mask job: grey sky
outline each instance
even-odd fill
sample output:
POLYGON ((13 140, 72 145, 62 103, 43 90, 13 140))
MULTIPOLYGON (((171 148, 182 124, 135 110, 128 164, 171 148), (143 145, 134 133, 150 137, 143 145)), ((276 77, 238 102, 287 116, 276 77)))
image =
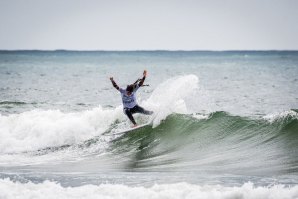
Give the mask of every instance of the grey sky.
POLYGON ((298 49, 298 0, 292 0, 117 0, 0 0, 0 49, 50 49, 95 50, 154 50, 158 49, 173 50, 239 50, 298 49))

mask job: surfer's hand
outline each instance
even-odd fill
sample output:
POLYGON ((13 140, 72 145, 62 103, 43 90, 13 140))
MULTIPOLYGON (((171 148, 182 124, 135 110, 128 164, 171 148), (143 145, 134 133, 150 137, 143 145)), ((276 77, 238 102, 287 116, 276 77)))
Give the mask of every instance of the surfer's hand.
POLYGON ((113 81, 113 77, 110 77, 110 80, 113 81))
POLYGON ((146 69, 145 71, 144 69, 143 76, 145 76, 146 78, 147 73, 146 69))

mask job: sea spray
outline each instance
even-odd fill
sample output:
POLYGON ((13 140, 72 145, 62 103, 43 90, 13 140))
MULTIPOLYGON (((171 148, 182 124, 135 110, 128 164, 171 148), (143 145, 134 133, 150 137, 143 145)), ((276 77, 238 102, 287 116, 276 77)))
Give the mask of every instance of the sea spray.
POLYGON ((187 75, 181 76, 171 78, 166 81, 162 83, 155 89, 147 101, 146 99, 143 104, 151 109, 155 112, 154 117, 153 123, 153 127, 156 127, 160 122, 160 121, 165 119, 169 115, 173 113, 180 113, 184 114, 188 113, 187 106, 184 100, 186 98, 198 88, 199 80, 197 76, 193 75, 187 75))

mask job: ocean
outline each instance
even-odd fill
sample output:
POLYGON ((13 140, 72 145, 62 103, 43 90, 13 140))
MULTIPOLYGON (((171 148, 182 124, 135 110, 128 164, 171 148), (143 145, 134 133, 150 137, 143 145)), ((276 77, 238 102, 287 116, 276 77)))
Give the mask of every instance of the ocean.
POLYGON ((223 198, 227 199, 256 198, 298 198, 298 51, 67 51, 63 50, 51 51, 34 51, 0 51, 0 198, 173 198, 223 198), (152 116, 137 114, 133 115, 139 125, 150 121, 151 125, 123 134, 119 133, 132 125, 124 114, 120 94, 112 85, 109 78, 113 77, 119 86, 123 88, 141 78, 145 69, 149 72, 144 84, 137 92, 137 101, 143 108, 154 111, 152 116))

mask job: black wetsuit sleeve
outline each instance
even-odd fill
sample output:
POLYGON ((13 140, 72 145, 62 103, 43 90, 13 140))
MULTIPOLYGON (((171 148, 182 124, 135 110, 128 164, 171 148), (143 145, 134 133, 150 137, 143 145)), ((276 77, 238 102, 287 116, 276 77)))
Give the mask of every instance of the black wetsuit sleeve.
POLYGON ((144 75, 143 78, 140 80, 139 84, 140 88, 142 86, 144 82, 146 77, 144 75))
POLYGON ((112 83, 114 87, 118 90, 119 90, 119 87, 114 80, 111 80, 112 83))

